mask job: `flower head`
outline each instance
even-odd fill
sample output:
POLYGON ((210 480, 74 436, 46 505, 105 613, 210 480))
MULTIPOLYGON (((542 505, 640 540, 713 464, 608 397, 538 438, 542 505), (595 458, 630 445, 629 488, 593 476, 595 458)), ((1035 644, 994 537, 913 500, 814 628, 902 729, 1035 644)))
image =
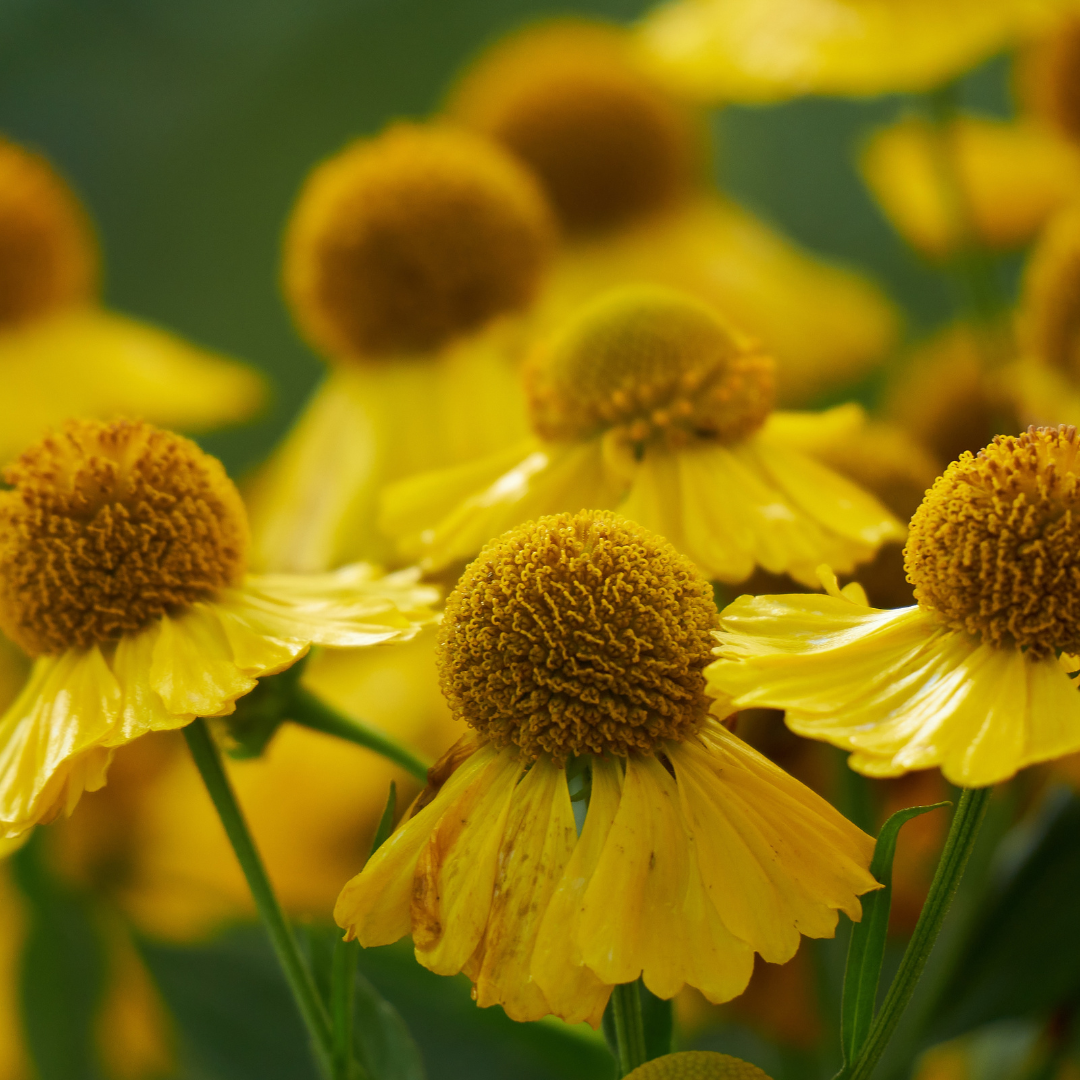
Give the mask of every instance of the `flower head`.
POLYGON ((715 1002, 741 994, 751 975, 755 950, 774 963, 791 959, 802 935, 832 936, 839 908, 858 918, 858 895, 876 886, 867 869, 873 842, 808 790, 746 746, 709 716, 702 667, 715 612, 706 580, 664 540, 608 513, 594 511, 539 519, 486 546, 452 595, 438 655, 442 684, 454 712, 474 728, 431 772, 428 789, 362 872, 344 887, 335 909, 336 921, 365 946, 387 943, 411 932, 418 959, 436 973, 470 975, 479 1005, 500 1004, 516 1020, 537 1019, 547 1014, 598 1024, 612 986, 642 977, 651 991, 667 999, 689 983, 715 1002), (572 800, 588 804, 579 836, 572 800))
POLYGON ((1056 28, 1053 32, 1030 43, 1020 51, 1016 66, 1016 82, 1022 104, 1039 119, 1047 120, 1073 141, 1080 141, 1080 94, 1077 87, 1077 74, 1080 69, 1080 22, 1074 16, 1056 28))
POLYGON ((497 44, 466 73, 447 104, 451 116, 501 142, 537 173, 565 229, 573 235, 594 234, 617 228, 671 206, 692 188, 699 156, 697 126, 688 110, 646 75, 632 57, 626 32, 612 26, 580 20, 561 20, 527 29, 497 44))
POLYGON ((532 175, 498 145, 475 134, 445 126, 397 124, 374 139, 356 142, 315 169, 302 191, 287 232, 283 283, 299 325, 315 346, 332 356, 359 358, 434 350, 503 314, 524 308, 536 293, 553 245, 553 226, 548 206, 532 175))
POLYGON ((939 765, 950 782, 979 787, 1009 778, 1020 768, 1080 750, 1080 698, 1068 672, 1075 671, 1080 587, 1075 531, 1078 439, 1074 428, 1033 429, 1018 437, 998 437, 976 457, 967 452, 938 479, 913 518, 905 562, 919 604, 891 611, 874 610, 850 585, 842 594, 825 574, 830 596, 742 597, 723 612, 717 659, 706 672, 719 714, 750 706, 782 708, 793 731, 852 750, 851 767, 869 775, 890 776, 939 765))
POLYGON ((15 836, 75 805, 83 791, 102 787, 113 750, 148 732, 182 727, 196 717, 227 715, 260 677, 286 668, 316 643, 353 647, 409 638, 429 619, 434 590, 417 588, 415 572, 378 579, 370 567, 354 565, 332 574, 307 577, 246 575, 247 525, 238 493, 219 464, 187 440, 139 422, 75 421, 27 452, 6 474, 12 490, 0 493, 0 604, 4 629, 37 658, 22 692, 0 719, 0 835, 15 836))
POLYGON ((735 444, 760 428, 772 410, 775 392, 774 361, 732 328, 709 306, 668 290, 641 285, 616 291, 598 299, 534 356, 525 373, 534 430, 549 441, 582 440, 615 428, 630 442, 657 440, 672 448, 703 439, 735 444))
POLYGON ((627 1074, 627 1080, 769 1080, 766 1074, 755 1065, 728 1055, 710 1051, 682 1051, 651 1060, 627 1074))

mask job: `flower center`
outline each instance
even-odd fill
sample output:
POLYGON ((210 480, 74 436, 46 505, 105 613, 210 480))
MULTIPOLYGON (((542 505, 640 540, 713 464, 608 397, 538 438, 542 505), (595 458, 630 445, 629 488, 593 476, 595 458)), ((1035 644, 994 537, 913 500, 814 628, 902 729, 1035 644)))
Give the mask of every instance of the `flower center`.
POLYGON ((1021 309, 1021 331, 1026 349, 1035 357, 1052 365, 1074 379, 1080 379, 1080 210, 1074 208, 1057 216, 1045 230, 1029 260, 1024 276, 1021 309))
POLYGON ((574 234, 596 233, 619 227, 676 202, 691 188, 698 156, 697 129, 689 114, 632 63, 626 34, 610 26, 567 20, 528 30, 496 46, 463 79, 450 104, 450 111, 465 123, 501 141, 537 172, 566 230, 574 234))
POLYGON ((746 1061, 713 1051, 682 1051, 654 1059, 627 1074, 626 1080, 770 1080, 760 1068, 746 1061))
POLYGON ((0 326, 16 325, 66 306, 89 300, 93 294, 96 271, 95 251, 88 223, 71 193, 44 159, 0 138, 0 326))
POLYGON ((1033 429, 1017 437, 999 436, 976 456, 965 453, 936 481, 912 519, 904 564, 919 604, 934 611, 946 625, 978 636, 994 646, 1017 646, 1040 658, 1056 651, 1080 652, 1080 445, 1075 428, 1033 429))
POLYGON ((134 633, 162 616, 177 613, 237 580, 243 571, 248 540, 246 520, 238 492, 219 463, 188 440, 140 422, 71 421, 60 435, 51 436, 26 452, 4 474, 13 490, 0 493, 0 628, 32 655, 53 654, 134 633))
POLYGON ((546 201, 534 178, 503 149, 479 136, 445 127, 399 124, 375 139, 355 143, 314 170, 302 191, 285 239, 284 285, 300 327, 316 346, 332 356, 366 357, 431 350, 478 328, 496 316, 525 307, 533 299, 554 248, 554 225, 546 201))
POLYGON ((546 347, 539 350, 526 365, 525 378, 533 426, 541 437, 554 441, 587 439, 613 427, 633 443, 658 440, 673 448, 698 439, 734 444, 762 426, 775 401, 774 362, 740 336, 707 305, 671 290, 636 285, 615 290, 586 306, 546 347))
POLYGON ((526 524, 490 542, 467 569, 448 602, 437 653, 442 688, 453 713, 498 745, 516 744, 531 759, 546 751, 559 762, 576 754, 650 752, 666 739, 682 740, 698 728, 709 708, 702 668, 709 664, 718 617, 709 582, 662 538, 610 513, 587 512, 550 516, 526 524))

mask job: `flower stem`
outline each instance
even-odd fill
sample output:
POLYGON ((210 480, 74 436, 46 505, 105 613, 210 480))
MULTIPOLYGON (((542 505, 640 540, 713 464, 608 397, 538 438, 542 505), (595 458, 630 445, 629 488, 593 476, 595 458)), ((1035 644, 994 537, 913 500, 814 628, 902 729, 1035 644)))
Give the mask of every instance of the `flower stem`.
POLYGON ((353 1016, 356 973, 359 946, 355 941, 347 942, 342 940, 337 943, 332 961, 331 984, 331 1000, 334 1080, 355 1080, 355 1070, 353 1062, 353 1016))
POLYGON ((326 1070, 332 1059, 332 1039, 330 1022, 313 979, 299 951, 298 946, 275 894, 249 831, 216 747, 204 720, 198 717, 183 730, 195 763, 211 798, 245 876, 259 915, 265 926, 321 1063, 326 1070))
POLYGON ((292 690, 287 706, 287 716, 295 723, 352 742, 375 752, 399 765, 407 772, 422 783, 426 783, 428 766, 424 761, 374 727, 340 713, 297 682, 292 690))
POLYGON ((610 1000, 615 1027, 620 1075, 625 1076, 647 1061, 647 1057, 641 1001, 638 984, 634 982, 614 986, 610 1000))
POLYGON ((991 789, 987 788, 963 789, 931 886, 914 931, 881 1008, 855 1061, 839 1075, 844 1080, 867 1080, 884 1052, 914 991, 954 897, 983 820, 991 789))

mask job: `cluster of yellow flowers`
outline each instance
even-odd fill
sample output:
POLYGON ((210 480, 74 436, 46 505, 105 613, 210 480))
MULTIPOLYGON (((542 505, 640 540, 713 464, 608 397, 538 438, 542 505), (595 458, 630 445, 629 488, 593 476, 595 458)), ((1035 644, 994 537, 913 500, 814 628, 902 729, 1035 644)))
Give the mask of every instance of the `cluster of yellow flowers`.
MULTIPOLYGON (((804 937, 830 937, 875 889, 873 838, 735 733, 740 710, 781 709, 792 733, 848 750, 851 769, 875 779, 935 768, 963 789, 986 789, 1033 765, 1080 752, 1080 434, 1080 145, 1080 22, 1058 26, 1066 3, 904 0, 674 0, 632 32, 577 20, 540 25, 497 43, 462 75, 439 114, 350 144, 310 173, 286 229, 281 282, 300 334, 327 360, 328 374, 270 460, 238 489, 218 462, 179 434, 250 417, 262 390, 251 371, 96 305, 94 241, 75 199, 42 158, 0 143, 0 459, 0 626, 8 705, 0 720, 0 851, 9 855, 48 822, 62 871, 108 887, 132 920, 155 933, 187 937, 250 904, 176 732, 183 729, 210 790, 218 749, 244 743, 253 691, 289 686, 263 757, 228 769, 289 911, 333 915, 348 940, 374 947, 411 935, 418 962, 438 974, 467 974, 479 1006, 499 1004, 512 1019, 599 1023, 618 988, 638 982, 664 1000, 692 987, 714 1005, 744 994, 756 962, 788 963, 804 937), (851 404, 812 410, 896 353, 900 315, 874 284, 805 253, 710 186, 701 100, 765 101, 807 92, 923 90, 1018 39, 1035 40, 1021 69, 1025 117, 1009 123, 964 116, 906 120, 867 143, 862 166, 888 215, 917 248, 965 273, 981 251, 1035 242, 1016 311, 980 309, 894 369, 882 417, 851 404), (438 758, 392 835, 363 863, 390 780, 425 753, 438 758), (312 651, 288 683, 258 682, 289 670, 312 651), (733 585, 748 592, 717 611, 733 585)), ((149 1075, 167 1052, 134 955, 117 965, 110 1021, 141 1032, 112 1050, 124 1076, 149 1075)), ((735 1059, 691 1052, 640 1066, 639 1079, 764 1076, 735 1059)), ((4 1032, 17 933, 14 913, 0 930, 0 1080, 21 1076, 17 1032, 4 1032)), ((0 874, 0 914, 19 903, 0 874)))

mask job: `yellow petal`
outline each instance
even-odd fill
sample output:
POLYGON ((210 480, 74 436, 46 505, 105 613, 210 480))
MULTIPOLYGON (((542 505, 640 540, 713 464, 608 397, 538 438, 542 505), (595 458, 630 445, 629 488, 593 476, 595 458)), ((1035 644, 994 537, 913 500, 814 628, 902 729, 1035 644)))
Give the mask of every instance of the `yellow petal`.
POLYGON ((254 541, 254 564, 257 568, 297 572, 323 570, 361 558, 385 563, 394 557, 394 546, 377 525, 378 494, 385 486, 413 474, 479 459, 521 441, 528 432, 516 362, 521 331, 512 324, 500 324, 439 354, 419 357, 392 357, 378 363, 342 364, 327 379, 249 493, 254 541))
POLYGON ((1070 9, 1069 0, 951 0, 947 5, 930 0, 670 0, 653 11, 640 28, 641 48, 660 76, 680 92, 710 102, 735 101, 758 102, 779 100, 803 94, 872 95, 893 92, 930 90, 1026 36, 1046 28, 1070 9))
POLYGON ((625 489, 625 483, 607 461, 602 440, 595 439, 579 444, 548 446, 536 451, 485 489, 474 494, 460 503, 425 535, 423 566, 435 570, 462 559, 471 559, 488 540, 519 524, 544 515, 588 509, 612 509, 625 489))
POLYGON ((344 886, 334 908, 334 918, 338 925, 365 947, 392 943, 412 930, 411 906, 417 862, 435 827, 444 815, 481 783, 498 752, 491 745, 479 749, 453 773, 433 800, 414 815, 405 819, 370 859, 364 869, 344 886))
POLYGON ((998 783, 1025 766, 1080 750, 1080 695, 1057 660, 1032 660, 1014 649, 996 649, 962 633, 947 630, 917 607, 881 613, 832 596, 742 597, 723 613, 718 660, 705 671, 710 691, 736 707, 758 706, 785 709, 788 726, 798 733, 854 751, 851 766, 869 775, 890 776, 937 765, 951 782, 968 787, 998 783))
POLYGON ((476 1001, 482 1007, 499 1003, 513 1020, 537 1020, 553 1011, 529 969, 541 922, 576 843, 577 832, 564 769, 544 757, 535 761, 515 792, 506 827, 482 951, 482 965, 475 981, 476 1001))
POLYGON ((553 1012, 570 1023, 589 1021, 595 1028, 599 1023, 612 986, 603 982, 584 964, 581 928, 584 898, 606 842, 619 805, 622 780, 621 768, 611 759, 593 758, 590 800, 583 830, 549 902, 538 932, 531 964, 532 977, 545 995, 553 1012))
POLYGON ((1003 250, 1029 242, 1053 212, 1073 200, 1080 185, 1080 150, 1049 127, 1032 121, 1005 121, 973 116, 960 116, 943 131, 922 118, 909 117, 876 133, 864 150, 861 163, 864 177, 895 227, 914 246, 935 257, 947 256, 966 240, 953 208, 942 155, 952 155, 975 232, 982 244, 1003 250))
POLYGON ((412 896, 413 937, 417 959, 425 966, 439 974, 457 974, 472 957, 485 932, 509 813, 523 768, 514 747, 501 750, 475 784, 464 792, 438 821, 418 858, 412 896))
POLYGON ((711 304, 761 344, 777 361, 778 400, 789 405, 807 403, 829 390, 850 384, 883 360, 891 350, 898 335, 899 315, 880 289, 861 275, 816 258, 733 202, 711 194, 686 200, 679 208, 593 241, 578 242, 565 251, 540 302, 537 320, 542 328, 556 328, 575 308, 616 286, 647 281, 685 291, 711 304))
POLYGON ((93 307, 79 307, 0 333, 0 368, 4 373, 4 392, 0 406, 0 460, 8 460, 72 416, 112 419, 117 416, 138 417, 168 428, 202 430, 246 419, 258 409, 266 395, 263 381, 252 369, 192 346, 173 335, 149 325, 93 307))

